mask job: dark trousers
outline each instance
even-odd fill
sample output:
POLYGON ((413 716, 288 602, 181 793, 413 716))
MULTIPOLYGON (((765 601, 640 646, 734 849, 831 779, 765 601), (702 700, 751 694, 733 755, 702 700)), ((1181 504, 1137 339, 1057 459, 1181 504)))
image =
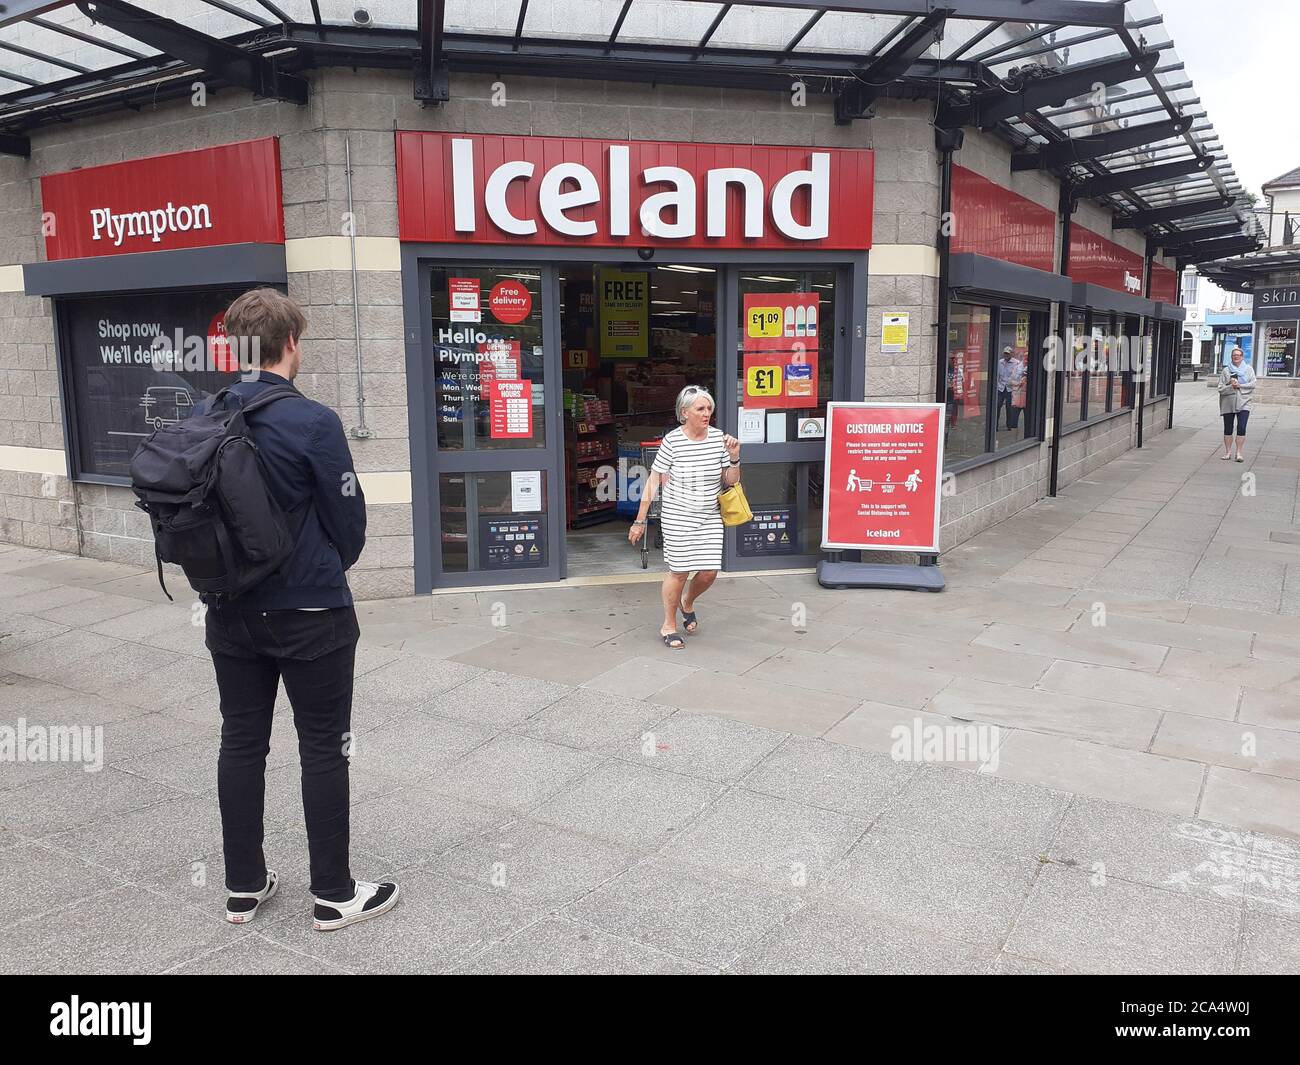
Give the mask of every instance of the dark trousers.
POLYGON ((1013 392, 999 390, 997 394, 997 408, 995 412, 995 428, 1000 417, 1003 406, 1006 405, 1007 413, 1005 421, 1007 429, 1017 429, 1021 409, 1014 405, 1013 398, 1013 392))
POLYGON ((354 661, 359 630, 354 609, 350 606, 322 611, 249 611, 209 608, 206 614, 206 642, 215 667, 223 721, 218 766, 218 794, 222 821, 227 890, 258 891, 266 884, 266 865, 262 847, 266 757, 269 749, 273 711, 279 683, 282 677, 298 733, 303 801, 309 848, 312 894, 328 901, 346 901, 355 893, 349 867, 349 803, 348 758, 354 661))

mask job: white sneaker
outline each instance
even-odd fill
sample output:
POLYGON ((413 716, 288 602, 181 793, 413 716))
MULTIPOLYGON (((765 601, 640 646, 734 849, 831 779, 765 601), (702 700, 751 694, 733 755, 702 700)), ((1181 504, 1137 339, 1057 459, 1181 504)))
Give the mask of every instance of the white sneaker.
POLYGON ((278 874, 273 870, 268 870, 266 886, 259 892, 229 892, 226 907, 226 919, 232 923, 247 923, 255 917, 260 905, 275 895, 278 885, 278 874))
POLYGON ((351 900, 341 903, 315 898, 313 929, 323 931, 334 930, 375 917, 387 912, 395 906, 399 897, 398 885, 392 882, 374 883, 354 880, 355 894, 351 900))

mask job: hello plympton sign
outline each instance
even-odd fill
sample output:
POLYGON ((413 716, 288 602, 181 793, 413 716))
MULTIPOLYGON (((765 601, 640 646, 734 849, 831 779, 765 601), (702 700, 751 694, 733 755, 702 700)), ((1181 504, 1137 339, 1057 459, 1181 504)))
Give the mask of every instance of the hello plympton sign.
POLYGON ((41 191, 47 259, 55 260, 247 243, 284 243, 284 229, 278 142, 273 137, 74 170, 41 177, 41 191))
POLYGON ((414 132, 397 132, 399 234, 403 241, 462 243, 652 247, 868 249, 871 242, 873 155, 870 150, 748 145, 728 145, 414 132))

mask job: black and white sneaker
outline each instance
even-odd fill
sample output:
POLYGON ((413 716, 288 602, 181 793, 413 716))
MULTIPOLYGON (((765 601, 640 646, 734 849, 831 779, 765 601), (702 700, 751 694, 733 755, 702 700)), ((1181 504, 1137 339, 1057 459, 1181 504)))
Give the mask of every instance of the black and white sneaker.
POLYGON ((392 882, 376 883, 354 881, 355 895, 346 902, 335 902, 315 898, 313 926, 315 930, 325 931, 337 929, 379 916, 396 906, 399 896, 398 884, 392 882))
POLYGON ((229 892, 226 906, 226 918, 229 922, 238 924, 252 921, 261 905, 275 895, 278 885, 278 875, 274 870, 268 870, 266 886, 259 892, 229 892))

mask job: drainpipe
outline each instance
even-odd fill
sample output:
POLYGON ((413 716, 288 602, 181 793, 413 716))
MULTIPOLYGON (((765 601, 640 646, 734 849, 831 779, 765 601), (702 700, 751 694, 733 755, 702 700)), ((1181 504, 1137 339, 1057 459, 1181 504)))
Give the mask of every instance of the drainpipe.
POLYGON ((940 222, 937 238, 937 249, 939 254, 937 343, 936 366, 935 401, 940 404, 946 404, 947 398, 946 382, 948 366, 948 353, 947 348, 950 316, 949 297, 949 282, 951 230, 953 152, 961 148, 964 138, 963 129, 947 130, 935 127, 935 144, 940 153, 941 180, 940 199, 940 222))
MULTIPOLYGON (((1058 490, 1059 465, 1065 380, 1065 361, 1074 357, 1073 345, 1066 352, 1064 341, 1069 329, 1071 305, 1069 301, 1058 304, 1058 352, 1060 356, 1054 376, 1052 431, 1051 436, 1049 474, 1049 497, 1056 497, 1058 490)), ((1061 230, 1061 247, 1059 265, 1059 274, 1068 278, 1068 271, 1071 236, 1071 218, 1075 205, 1072 184, 1062 180, 1058 205, 1058 219, 1061 230)))
POLYGON ((349 226, 349 235, 354 326, 354 339, 356 362, 358 417, 358 424, 350 430, 350 435, 357 439, 368 439, 374 435, 366 424, 362 350, 361 345, 359 307, 359 283, 356 250, 356 223, 353 205, 353 174, 350 155, 350 138, 345 136, 345 169, 349 226))
MULTIPOLYGON (((1182 332, 1183 324, 1179 322, 1175 328, 1175 349, 1173 356, 1175 364, 1174 371, 1170 383, 1170 390, 1168 400, 1167 429, 1173 429, 1176 386, 1180 381, 1180 372, 1182 332)), ((1187 265, 1176 259, 1175 264, 1178 290, 1178 307, 1184 307, 1183 274, 1187 265)), ((1194 340, 1194 344, 1200 341, 1194 340)))

